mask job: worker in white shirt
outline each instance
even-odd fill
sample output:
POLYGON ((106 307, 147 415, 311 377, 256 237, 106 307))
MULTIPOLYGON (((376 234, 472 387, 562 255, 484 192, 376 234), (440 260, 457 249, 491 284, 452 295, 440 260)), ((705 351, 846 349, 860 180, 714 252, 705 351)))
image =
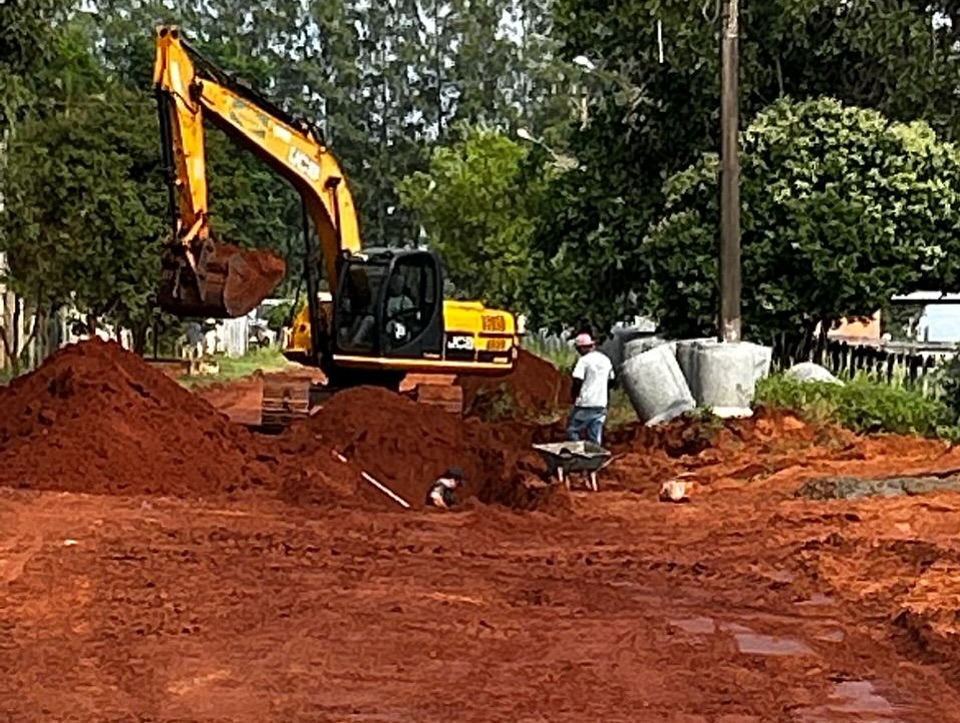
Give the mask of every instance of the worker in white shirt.
POLYGON ((606 355, 596 350, 594 341, 589 333, 580 333, 575 340, 575 346, 580 356, 573 371, 573 382, 572 395, 574 404, 567 427, 568 439, 572 441, 579 441, 584 430, 588 440, 598 445, 602 443, 603 428, 606 420, 609 396, 609 385, 615 376, 612 363, 606 355))

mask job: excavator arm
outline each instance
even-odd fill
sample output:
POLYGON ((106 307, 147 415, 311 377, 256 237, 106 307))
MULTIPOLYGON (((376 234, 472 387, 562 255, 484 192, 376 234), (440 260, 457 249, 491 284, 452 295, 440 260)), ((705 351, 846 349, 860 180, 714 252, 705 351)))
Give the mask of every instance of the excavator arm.
POLYGON ((349 187, 337 162, 314 130, 234 81, 185 43, 176 27, 164 26, 157 30, 154 82, 159 104, 164 156, 171 178, 171 206, 175 231, 165 254, 160 299, 162 308, 179 315, 241 316, 255 307, 274 290, 286 271, 282 260, 268 252, 239 249, 214 239, 210 225, 203 120, 207 119, 275 170, 299 192, 315 229, 319 249, 308 243, 307 270, 308 287, 315 286, 316 250, 321 251, 330 288, 336 288, 342 255, 361 251, 357 214, 349 187))
MULTIPOLYGON (((161 307, 180 316, 241 316, 257 306, 283 278, 284 262, 268 252, 238 249, 215 238, 210 220, 203 124, 207 119, 287 180, 298 192, 315 232, 306 234, 305 276, 308 301, 283 352, 287 358, 322 369, 328 381, 323 393, 363 383, 399 388, 407 373, 435 376, 462 373, 504 374, 511 370, 517 354, 515 319, 509 312, 484 307, 483 303, 443 300, 443 264, 433 251, 420 248, 362 248, 353 198, 341 169, 318 132, 231 78, 188 45, 175 27, 165 26, 157 31, 154 81, 159 104, 164 157, 169 173, 174 233, 165 252, 160 297, 161 307), (319 297, 320 251, 331 296, 324 301, 319 297)), ((268 427, 308 413, 317 390, 308 381, 291 390, 289 378, 264 384, 263 423, 268 427)))

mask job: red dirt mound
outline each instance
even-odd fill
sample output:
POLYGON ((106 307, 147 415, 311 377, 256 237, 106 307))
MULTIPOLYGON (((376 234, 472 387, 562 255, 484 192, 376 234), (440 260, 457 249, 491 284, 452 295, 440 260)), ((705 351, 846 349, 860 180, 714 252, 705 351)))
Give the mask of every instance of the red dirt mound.
POLYGON ((488 416, 496 405, 504 403, 518 416, 530 418, 552 412, 559 406, 565 406, 569 403, 571 386, 570 379, 549 362, 522 348, 513 371, 508 375, 500 377, 491 377, 462 375, 457 378, 457 384, 464 389, 464 408, 471 416, 488 416))
POLYGON ((115 343, 96 339, 65 347, 45 362, 37 371, 18 379, 0 393, 0 485, 104 494, 143 494, 212 495, 265 484, 266 467, 255 461, 254 440, 247 430, 234 426, 202 400, 115 343))
MULTIPOLYGON (((797 482, 796 470, 811 468, 814 463, 841 462, 881 455, 890 456, 890 450, 900 450, 901 443, 889 436, 879 439, 858 436, 836 426, 807 424, 789 411, 760 406, 750 418, 725 420, 689 414, 653 428, 637 423, 614 429, 607 435, 606 444, 617 456, 608 473, 611 481, 636 491, 647 492, 658 488, 661 483, 681 473, 689 475, 701 486, 720 481, 737 485, 757 478, 770 479, 783 470, 795 470, 790 482, 797 482)), ((930 446, 915 440, 903 447, 903 459, 918 454, 932 454, 930 446)), ((941 464, 950 466, 945 458, 941 464)))
POLYGON ((527 506, 526 488, 522 483, 524 477, 543 469, 522 438, 475 419, 463 420, 437 407, 416 402, 381 388, 361 387, 344 391, 334 396, 315 417, 294 426, 285 432, 281 447, 283 451, 297 449, 305 467, 314 461, 327 466, 332 447, 417 508, 423 505, 429 485, 450 466, 461 466, 469 482, 463 497, 477 496, 482 502, 498 502, 514 506, 527 506))
POLYGON ((759 406, 752 417, 724 419, 685 415, 666 423, 650 427, 638 422, 631 423, 612 430, 607 434, 606 444, 617 452, 648 450, 661 452, 672 458, 699 454, 711 448, 726 447, 734 442, 739 449, 745 443, 760 443, 787 435, 796 440, 801 439, 812 444, 818 434, 827 431, 843 436, 844 432, 838 429, 808 425, 788 411, 759 406))

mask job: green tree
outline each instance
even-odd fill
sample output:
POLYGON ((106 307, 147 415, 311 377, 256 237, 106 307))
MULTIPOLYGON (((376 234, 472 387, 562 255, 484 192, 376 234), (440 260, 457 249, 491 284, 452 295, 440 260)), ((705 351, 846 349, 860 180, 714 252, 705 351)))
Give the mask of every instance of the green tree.
POLYGON ((581 85, 583 73, 581 68, 566 62, 560 55, 560 44, 553 27, 552 0, 514 0, 511 15, 511 26, 516 32, 516 54, 507 71, 511 74, 506 90, 512 103, 517 107, 517 123, 531 131, 536 137, 541 137, 554 149, 566 151, 570 133, 570 122, 580 109, 580 99, 577 90, 581 85))
POLYGON ((31 110, 35 110, 42 97, 37 81, 47 63, 55 56, 58 37, 58 32, 55 22, 68 4, 51 0, 13 0, 0 5, 0 140, 5 139, 13 124, 31 110))
POLYGON ((83 103, 47 118, 24 124, 9 149, 6 204, 0 220, 0 249, 6 252, 10 261, 9 281, 15 290, 31 300, 41 315, 48 315, 62 305, 71 303, 93 323, 106 320, 144 329, 152 315, 162 236, 165 229, 165 192, 155 140, 144 132, 143 106, 137 94, 121 87, 105 86, 102 100, 89 97, 83 103))
POLYGON ((417 172, 400 183, 400 192, 404 203, 418 212, 430 244, 441 256, 450 279, 458 289, 471 297, 519 311, 525 309, 528 282, 535 268, 530 242, 534 227, 535 209, 544 182, 528 162, 529 149, 496 132, 474 129, 466 132, 463 139, 448 147, 437 148, 431 157, 429 172, 417 172))
MULTIPOLYGON (((459 122, 486 122, 498 128, 513 127, 522 115, 524 124, 540 132, 539 109, 561 105, 552 89, 556 77, 545 70, 552 61, 552 45, 544 36, 549 28, 548 0, 392 0, 375 4, 359 0, 268 0, 253 7, 235 0, 213 0, 202 4, 156 0, 94 0, 99 13, 99 53, 109 69, 125 82, 147 89, 152 65, 152 31, 157 22, 176 22, 201 51, 289 110, 315 122, 345 169, 357 202, 364 239, 369 244, 405 244, 415 240, 418 221, 400 202, 396 184, 414 172, 425 170, 432 145, 449 141, 452 128, 459 122)), ((256 186, 266 189, 259 199, 251 196, 237 174, 256 174, 254 159, 233 160, 232 150, 218 151, 218 134, 211 134, 211 200, 218 219, 240 243, 277 241, 279 250, 290 246, 299 233, 299 206, 294 197, 277 204, 283 192, 258 176, 256 186), (277 229, 267 237, 247 231, 267 226, 277 229), (219 193, 220 183, 231 193, 219 193)))
MULTIPOLYGON (((560 178, 549 191, 549 212, 543 215, 535 243, 545 258, 575 266, 563 273, 572 285, 570 293, 587 305, 585 312, 609 324, 637 310, 635 300, 642 290, 645 269, 641 244, 645 228, 662 213, 664 180, 694 163, 702 153, 719 148, 719 42, 715 3, 692 4, 684 0, 629 0, 613 3, 591 0, 558 0, 554 11, 557 36, 568 60, 583 54, 595 68, 583 80, 590 122, 574 131, 570 146, 585 168, 580 179, 560 178), (591 265, 590 274, 574 273, 584 263, 591 265), (658 44, 658 22, 664 44, 658 44)), ((951 27, 935 25, 930 3, 874 0, 842 3, 831 0, 771 0, 742 4, 741 41, 741 108, 744 127, 764 108, 784 95, 803 100, 829 95, 849 104, 877 109, 895 121, 925 120, 947 139, 957 138, 958 120, 952 109, 959 58, 952 50, 955 39, 951 27)), ((557 323, 571 323, 564 311, 546 303, 535 309, 539 318, 557 323)))
MULTIPOLYGON (((10 196, 18 190, 11 176, 11 146, 19 142, 22 126, 47 116, 80 90, 90 76, 90 65, 82 62, 70 63, 81 34, 66 31, 62 21, 70 9, 71 3, 60 3, 47 0, 17 0, 0 6, 0 209, 8 205, 10 196)), ((31 293, 21 296, 16 293, 23 288, 15 280, 32 272, 22 264, 32 264, 32 259, 16 259, 3 255, 0 282, 5 287, 0 300, 0 347, 4 364, 18 368, 21 354, 40 329, 36 297, 31 293), (20 333, 22 323, 28 331, 26 340, 20 333)), ((0 253, 2 253, 2 233, 0 229, 0 253)), ((30 292, 36 288, 36 284, 28 284, 30 292)))
MULTIPOLYGON (((818 324, 824 332, 843 317, 867 317, 886 304, 893 294, 952 285, 958 279, 960 244, 960 154, 954 145, 939 141, 927 123, 894 124, 878 112, 845 106, 832 98, 796 103, 783 99, 760 114, 742 135, 743 273, 744 332, 750 337, 768 342, 785 334, 790 343, 786 351, 802 354, 809 348, 818 324)), ((716 328, 718 243, 717 156, 706 153, 697 163, 668 179, 664 192, 667 200, 662 220, 653 226, 641 245, 649 280, 644 298, 667 332, 683 336, 710 334, 716 328)))
MULTIPOLYGON (((137 104, 143 136, 153 139, 154 152, 159 159, 160 150, 155 101, 146 92, 151 90, 155 26, 161 23, 182 23, 188 39, 204 53, 240 81, 259 89, 276 88, 280 81, 287 98, 298 101, 304 78, 294 76, 291 65, 278 64, 276 55, 280 50, 268 47, 272 39, 282 43, 293 42, 277 33, 275 18, 264 16, 256 33, 241 32, 245 22, 236 3, 219 2, 208 8, 206 14, 198 14, 192 5, 171 9, 161 3, 124 0, 102 0, 101 22, 97 25, 96 49, 109 75, 137 94, 128 101, 137 104), (220 13, 221 23, 212 23, 213 13, 220 13)), ((214 229, 218 236, 238 246, 267 248, 284 257, 290 272, 280 290, 281 294, 297 284, 303 253, 299 199, 294 191, 262 162, 246 150, 240 148, 220 130, 208 124, 206 136, 210 206, 214 229)), ((263 8, 286 13, 281 0, 263 8)), ((294 102, 287 102, 293 111, 303 109, 294 102)))

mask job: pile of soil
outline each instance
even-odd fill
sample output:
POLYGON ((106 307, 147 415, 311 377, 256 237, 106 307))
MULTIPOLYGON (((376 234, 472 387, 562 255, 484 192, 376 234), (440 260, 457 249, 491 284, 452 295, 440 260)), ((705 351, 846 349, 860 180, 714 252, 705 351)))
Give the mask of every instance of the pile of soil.
MULTIPOLYGON (((231 316, 243 316, 253 309, 272 292, 283 278, 286 271, 286 264, 283 259, 267 250, 244 248, 218 241, 213 254, 206 261, 211 280, 219 278, 221 293, 210 298, 201 298, 195 293, 188 293, 184 299, 183 288, 178 285, 179 275, 171 272, 176 263, 165 271, 159 292, 161 306, 179 309, 182 315, 195 316, 219 316, 225 312, 231 316)), ((165 257, 164 266, 168 265, 165 257)))
POLYGON ((619 452, 646 450, 659 451, 672 458, 696 455, 713 448, 734 448, 740 452, 745 445, 760 444, 785 437, 813 444, 826 433, 848 441, 854 437, 853 433, 828 425, 810 425, 788 411, 760 405, 756 408, 753 415, 747 418, 719 418, 695 412, 683 415, 663 424, 649 426, 635 421, 610 430, 606 435, 606 445, 619 452))
POLYGON ((94 339, 60 349, 33 373, 19 378, 0 392, 0 485, 101 494, 165 494, 187 496, 207 496, 267 485, 270 470, 257 460, 256 441, 248 431, 231 423, 201 399, 114 342, 94 339))
MULTIPOLYGON (((832 477, 858 477, 855 488, 870 486, 861 480, 897 477, 955 477, 960 475, 960 454, 943 441, 896 435, 859 435, 834 425, 807 423, 789 411, 760 406, 752 417, 743 419, 720 419, 699 414, 690 414, 651 428, 636 423, 610 430, 604 445, 613 451, 616 458, 603 475, 601 484, 654 496, 663 482, 681 475, 702 489, 722 492, 755 490, 763 485, 770 493, 790 499, 807 482, 832 477)), ((922 482, 901 485, 884 481, 880 489, 901 486, 906 494, 928 493, 930 485, 922 482)), ((822 488, 813 485, 815 498, 831 497, 830 484, 822 488)), ((808 497, 810 487, 799 494, 808 497)))
MULTIPOLYGON (((0 486, 105 494, 208 497, 262 489, 291 504, 396 506, 391 500, 361 478, 361 469, 381 481, 416 507, 422 507, 430 484, 450 466, 462 466, 469 482, 461 497, 525 508, 557 506, 538 479, 546 470, 529 445, 542 439, 543 429, 519 421, 490 424, 475 418, 464 419, 384 389, 363 387, 340 392, 315 416, 292 427, 279 437, 262 437, 231 421, 207 401, 185 388, 116 343, 92 339, 60 350, 37 370, 0 389, 0 486)), ((551 365, 524 353, 515 373, 506 380, 526 412, 550 407, 569 386, 551 365)), ((242 402, 255 389, 234 389, 242 402)))
POLYGON ((852 433, 832 426, 807 424, 789 412, 760 406, 751 418, 722 419, 695 414, 684 415, 664 424, 649 427, 641 423, 632 423, 612 430, 606 435, 605 444, 618 457, 607 476, 615 483, 641 492, 659 488, 661 483, 678 475, 694 473, 696 480, 702 484, 724 477, 745 481, 756 475, 768 474, 795 464, 800 460, 828 458, 840 460, 848 458, 864 443, 852 433))
MULTIPOLYGON (((325 470, 332 460, 331 447, 417 508, 423 506, 429 487, 435 479, 451 466, 463 467, 468 483, 461 498, 476 497, 483 503, 496 502, 516 507, 535 506, 534 493, 524 482, 544 471, 541 461, 530 450, 527 437, 516 427, 509 425, 499 428, 476 419, 462 419, 437 407, 418 403, 402 395, 376 387, 357 387, 336 394, 315 417, 293 426, 284 433, 280 448, 284 455, 295 453, 305 469, 321 464, 325 470)), ((365 483, 371 495, 395 506, 388 498, 365 483)))
POLYGON ((508 375, 497 377, 460 375, 455 382, 463 388, 465 412, 469 415, 485 418, 509 417, 531 419, 550 414, 560 407, 565 407, 569 404, 571 391, 571 379, 549 362, 522 348, 513 371, 508 375))

